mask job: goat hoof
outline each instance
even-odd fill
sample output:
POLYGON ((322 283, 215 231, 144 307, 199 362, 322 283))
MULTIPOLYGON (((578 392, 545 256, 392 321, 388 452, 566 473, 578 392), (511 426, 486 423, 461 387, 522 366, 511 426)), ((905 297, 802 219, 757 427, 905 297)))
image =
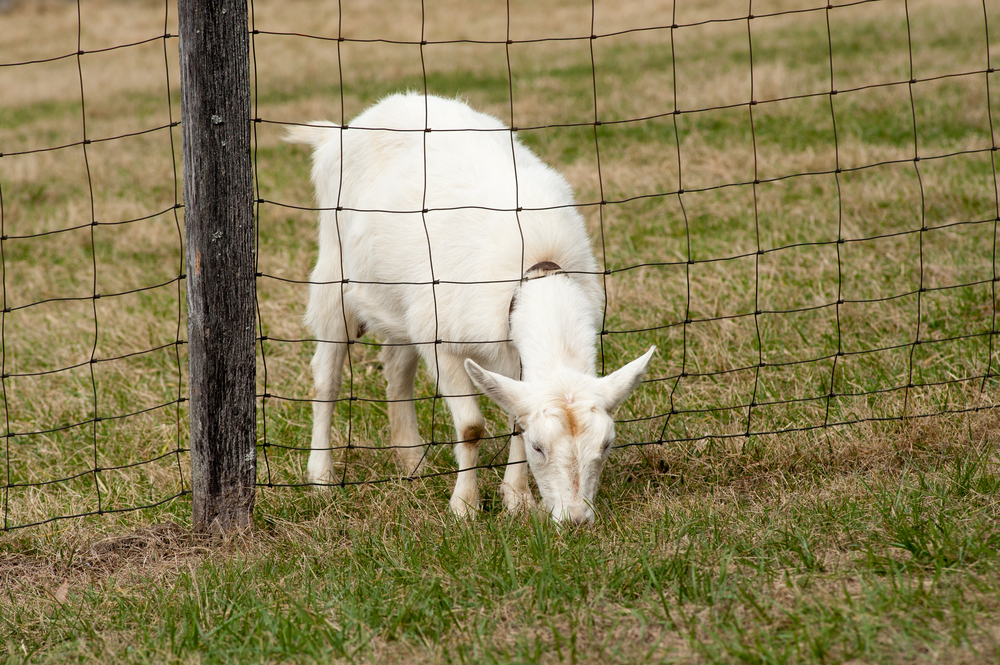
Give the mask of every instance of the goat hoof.
POLYGON ((337 466, 334 462, 331 455, 326 451, 319 451, 328 453, 325 455, 311 455, 307 469, 307 476, 308 482, 322 485, 329 484, 336 482, 337 470, 337 466))
POLYGON ((517 491, 508 485, 501 485, 502 500, 505 509, 508 513, 515 514, 525 511, 533 510, 536 506, 536 502, 530 490, 526 489, 521 491, 517 491))
POLYGON ((308 472, 307 477, 308 482, 314 485, 315 489, 320 489, 335 482, 334 479, 334 473, 332 469, 331 470, 320 473, 308 472))
POLYGON ((450 507, 452 512, 456 517, 464 519, 475 519, 479 512, 477 499, 473 504, 463 499, 453 497, 450 502, 450 507))
POLYGON ((427 466, 422 449, 418 448, 413 448, 407 449, 401 448, 397 448, 396 453, 396 459, 397 467, 403 477, 410 478, 420 475, 425 471, 427 466))
POLYGON ((307 480, 314 485, 314 489, 320 490, 325 488, 330 485, 340 483, 345 471, 345 465, 341 464, 334 464, 324 471, 315 473, 310 470, 307 474, 307 480))
POLYGON ((414 478, 423 474, 426 470, 426 464, 422 462, 418 463, 414 461, 409 462, 399 462, 398 467, 403 478, 414 478))

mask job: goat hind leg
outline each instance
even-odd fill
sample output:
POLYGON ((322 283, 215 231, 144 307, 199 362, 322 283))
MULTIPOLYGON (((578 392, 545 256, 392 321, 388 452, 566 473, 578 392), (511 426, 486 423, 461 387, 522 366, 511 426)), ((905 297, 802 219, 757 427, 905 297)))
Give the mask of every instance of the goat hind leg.
POLYGON ((418 475, 425 455, 419 433, 414 404, 414 383, 419 361, 419 355, 413 346, 401 346, 385 345, 382 351, 382 355, 387 383, 388 413, 390 422, 391 438, 397 461, 406 476, 418 475))
POLYGON ((339 392, 341 381, 343 363, 347 348, 346 337, 342 340, 319 341, 311 363, 316 393, 313 403, 313 421, 311 449, 307 470, 308 480, 315 483, 330 483, 334 481, 335 471, 331 445, 331 430, 334 402, 339 392))
MULTIPOLYGON (((334 481, 335 471, 331 445, 331 430, 334 402, 340 391, 344 361, 348 347, 348 326, 356 325, 353 314, 344 303, 339 285, 317 283, 312 285, 305 320, 317 339, 317 347, 311 362, 315 389, 311 450, 306 474, 311 483, 330 483, 334 481)), ((316 281, 333 279, 328 275, 316 272, 313 276, 316 281)))

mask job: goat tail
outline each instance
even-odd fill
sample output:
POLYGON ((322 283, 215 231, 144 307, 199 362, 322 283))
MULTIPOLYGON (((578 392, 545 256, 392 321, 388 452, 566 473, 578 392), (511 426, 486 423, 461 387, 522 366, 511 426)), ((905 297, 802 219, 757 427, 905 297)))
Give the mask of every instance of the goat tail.
POLYGON ((287 127, 286 131, 282 138, 285 142, 297 144, 306 144, 316 148, 333 136, 333 130, 338 130, 342 128, 338 125, 327 121, 314 121, 304 125, 294 125, 287 127))
POLYGON ((324 121, 317 121, 302 125, 288 126, 282 138, 285 142, 310 145, 312 149, 312 179, 316 189, 317 201, 321 207, 334 207, 339 199, 339 188, 332 186, 341 181, 341 167, 343 148, 339 125, 324 121))

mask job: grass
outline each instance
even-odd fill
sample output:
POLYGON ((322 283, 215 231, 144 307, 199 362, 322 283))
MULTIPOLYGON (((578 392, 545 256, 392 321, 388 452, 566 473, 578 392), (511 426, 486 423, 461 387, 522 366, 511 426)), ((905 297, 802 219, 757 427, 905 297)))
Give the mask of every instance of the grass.
MULTIPOLYGON (((742 1, 663 6, 645 2, 595 4, 593 41, 590 4, 512 2, 509 24, 504 4, 425 3, 425 37, 429 46, 305 39, 266 32, 338 36, 361 40, 420 41, 420 4, 381 13, 361 4, 254 3, 255 111, 255 174, 260 199, 258 296, 262 341, 259 362, 259 491, 253 531, 220 542, 201 539, 190 527, 188 488, 185 337, 180 152, 176 38, 95 54, 93 50, 176 34, 174 12, 157 3, 84 2, 79 58, 0 68, 0 183, 3 283, 4 520, 7 528, 90 511, 106 513, 6 531, 0 538, 0 655, 9 662, 509 662, 988 663, 1000 657, 997 403, 995 130, 1000 80, 984 71, 1000 57, 1000 46, 987 42, 981 2, 875 2, 816 10, 806 2, 756 2, 750 23, 742 1), (651 375, 620 412, 618 447, 602 482, 596 526, 578 531, 501 513, 498 468, 482 472, 483 515, 460 523, 445 511, 454 465, 445 445, 433 446, 430 467, 445 475, 400 481, 390 457, 377 340, 367 337, 351 354, 354 402, 340 404, 334 438, 346 447, 346 480, 380 482, 318 491, 292 486, 303 482, 310 427, 310 344, 300 323, 315 246, 314 217, 310 192, 307 153, 280 141, 281 122, 350 118, 386 93, 425 86, 433 93, 456 95, 520 128, 521 139, 570 179, 608 275, 604 355, 609 370, 657 343, 651 375), (624 32, 677 23, 679 29, 624 32)), ((77 52, 76 6, 21 2, 3 16, 2 63, 39 60, 77 52)), ((420 374, 418 416, 426 440, 451 440, 449 414, 420 374)), ((483 461, 503 461, 506 428, 499 410, 484 404, 496 438, 483 446, 483 461)), ((989 6, 989 35, 1000 34, 989 6)))

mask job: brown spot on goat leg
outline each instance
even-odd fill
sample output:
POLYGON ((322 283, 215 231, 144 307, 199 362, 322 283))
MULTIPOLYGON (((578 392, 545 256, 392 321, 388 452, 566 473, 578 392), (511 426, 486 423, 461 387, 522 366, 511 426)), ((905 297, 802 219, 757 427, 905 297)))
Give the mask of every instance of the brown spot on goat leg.
POLYGON ((476 425, 467 426, 461 433, 461 442, 471 445, 477 445, 484 434, 484 427, 481 425, 476 424, 476 425))

